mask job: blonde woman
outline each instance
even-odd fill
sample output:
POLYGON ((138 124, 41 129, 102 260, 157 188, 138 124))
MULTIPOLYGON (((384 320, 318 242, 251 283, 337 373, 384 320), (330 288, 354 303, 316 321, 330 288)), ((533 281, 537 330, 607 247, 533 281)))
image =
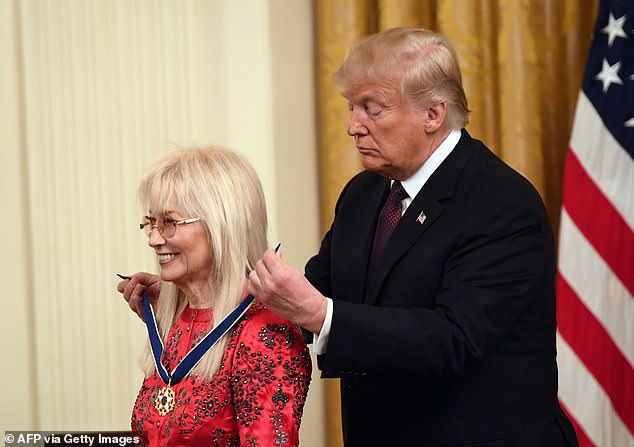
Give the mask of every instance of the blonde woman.
POLYGON ((139 194, 145 213, 140 226, 147 233, 149 245, 156 253, 159 268, 160 294, 153 307, 153 315, 147 303, 145 317, 150 335, 150 345, 144 354, 142 366, 146 374, 132 413, 132 428, 146 446, 180 445, 242 446, 299 445, 298 432, 311 374, 310 356, 297 326, 277 316, 257 301, 245 300, 245 283, 248 273, 267 248, 267 223, 265 203, 259 180, 250 164, 237 152, 219 147, 174 150, 159 157, 140 181, 139 194))

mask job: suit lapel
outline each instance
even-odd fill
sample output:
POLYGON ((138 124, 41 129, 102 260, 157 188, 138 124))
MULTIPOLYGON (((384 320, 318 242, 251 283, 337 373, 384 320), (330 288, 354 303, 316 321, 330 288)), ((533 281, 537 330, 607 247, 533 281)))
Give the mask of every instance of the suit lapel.
POLYGON ((429 194, 422 194, 422 189, 400 220, 392 238, 386 248, 380 265, 377 272, 377 277, 371 282, 370 287, 367 292, 366 303, 371 304, 375 304, 379 294, 380 289, 387 276, 394 265, 414 244, 435 221, 439 218, 442 213, 443 209, 439 202, 429 194))
POLYGON ((375 304, 378 299, 381 287, 385 281, 396 262, 408 252, 419 238, 436 222, 443 212, 442 201, 449 199, 454 195, 456 184, 473 151, 472 139, 464 129, 461 138, 456 147, 432 175, 414 199, 399 222, 391 239, 386 248, 377 276, 368 289, 365 302, 369 304, 375 304))
POLYGON ((367 270, 379 213, 389 193, 390 185, 389 180, 383 177, 377 176, 379 180, 375 185, 372 185, 366 193, 364 202, 359 204, 358 214, 356 219, 358 231, 353 234, 350 238, 347 253, 341 255, 348 257, 350 261, 344 264, 349 265, 354 271, 346 272, 345 276, 348 280, 346 286, 348 301, 361 303, 366 292, 367 270))

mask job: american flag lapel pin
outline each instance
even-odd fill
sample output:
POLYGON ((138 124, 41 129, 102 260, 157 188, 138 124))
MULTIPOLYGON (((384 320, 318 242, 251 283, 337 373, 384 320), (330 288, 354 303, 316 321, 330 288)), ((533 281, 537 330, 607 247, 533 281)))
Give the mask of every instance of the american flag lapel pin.
POLYGON ((421 211, 421 212, 417 218, 416 221, 420 224, 422 225, 425 221, 427 217, 424 212, 425 211, 421 211))

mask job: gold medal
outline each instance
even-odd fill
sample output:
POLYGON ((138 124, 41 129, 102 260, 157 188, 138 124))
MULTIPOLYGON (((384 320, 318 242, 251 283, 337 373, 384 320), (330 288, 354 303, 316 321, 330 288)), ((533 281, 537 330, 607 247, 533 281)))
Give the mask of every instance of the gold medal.
POLYGON ((165 416, 174 409, 175 405, 175 390, 168 385, 161 388, 156 397, 154 401, 154 405, 158 412, 160 416, 165 416))

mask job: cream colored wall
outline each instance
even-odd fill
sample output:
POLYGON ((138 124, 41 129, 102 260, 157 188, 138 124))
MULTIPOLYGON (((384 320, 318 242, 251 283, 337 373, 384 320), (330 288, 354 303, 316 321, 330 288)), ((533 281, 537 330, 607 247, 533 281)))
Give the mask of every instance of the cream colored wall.
MULTIPOLYGON (((177 145, 221 143, 246 153, 260 174, 268 201, 271 243, 282 242, 284 259, 299 269, 316 249, 319 241, 314 116, 311 0, 189 0, 185 1, 117 0, 76 1, 0 0, 0 79, 2 192, 8 208, 0 269, 3 275, 5 320, 1 356, 0 430, 125 430, 141 378, 136 359, 145 341, 144 328, 115 291, 116 273, 153 269, 152 257, 135 225, 140 214, 135 197, 136 184, 145 166, 161 152, 177 145)), ((303 446, 324 446, 322 389, 315 373, 301 433, 303 446)))

